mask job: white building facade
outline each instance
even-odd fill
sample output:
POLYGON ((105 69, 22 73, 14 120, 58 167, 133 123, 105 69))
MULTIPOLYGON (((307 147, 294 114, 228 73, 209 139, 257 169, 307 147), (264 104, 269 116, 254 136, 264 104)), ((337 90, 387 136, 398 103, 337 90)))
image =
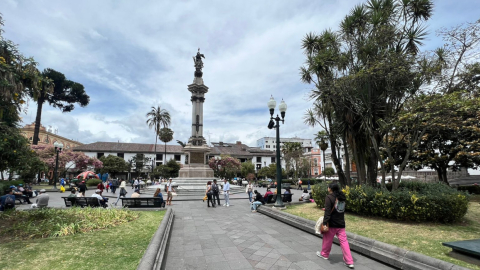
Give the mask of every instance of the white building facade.
MULTIPOLYGON (((295 137, 291 138, 280 138, 280 147, 282 147, 283 143, 286 142, 296 142, 301 143, 303 148, 303 152, 306 153, 310 152, 313 147, 311 139, 306 139, 295 137)), ((264 137, 257 140, 257 147, 261 149, 275 151, 276 149, 276 138, 274 137, 264 137)))

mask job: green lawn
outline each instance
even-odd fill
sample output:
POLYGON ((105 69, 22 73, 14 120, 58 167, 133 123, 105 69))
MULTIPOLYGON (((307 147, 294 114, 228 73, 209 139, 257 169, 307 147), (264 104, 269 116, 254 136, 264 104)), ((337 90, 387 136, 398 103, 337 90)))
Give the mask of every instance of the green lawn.
MULTIPOLYGON (((402 222, 373 217, 366 217, 348 213, 345 215, 346 223, 346 230, 356 234, 371 238, 403 248, 466 267, 473 269, 480 270, 479 266, 466 263, 448 256, 451 249, 446 247, 442 246, 442 242, 476 239, 480 238, 480 196, 475 196, 469 205, 469 209, 465 217, 459 223, 453 224, 418 223, 402 222)), ((284 211, 307 219, 316 221, 324 212, 313 203, 307 204, 292 205, 284 211)))
POLYGON ((61 237, 21 240, 0 244, 0 269, 23 269, 27 270, 36 269, 40 270, 59 269, 136 269, 138 264, 152 237, 159 225, 166 211, 140 211, 138 219, 110 228, 87 233, 61 237))

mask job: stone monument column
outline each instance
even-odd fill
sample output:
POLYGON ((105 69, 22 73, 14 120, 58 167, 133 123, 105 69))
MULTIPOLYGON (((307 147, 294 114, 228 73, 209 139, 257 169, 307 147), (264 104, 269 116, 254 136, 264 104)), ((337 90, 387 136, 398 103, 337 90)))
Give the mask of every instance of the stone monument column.
POLYGON ((213 170, 207 165, 206 155, 210 150, 204 137, 203 136, 203 106, 205 99, 205 95, 208 91, 208 87, 204 85, 202 67, 203 69, 203 63, 202 58, 206 57, 202 54, 201 54, 199 49, 196 56, 193 57, 195 69, 193 84, 188 85, 188 89, 191 93, 192 111, 192 120, 191 135, 186 146, 184 147, 184 151, 189 157, 189 164, 184 166, 179 172, 179 178, 210 178, 214 176, 213 170))

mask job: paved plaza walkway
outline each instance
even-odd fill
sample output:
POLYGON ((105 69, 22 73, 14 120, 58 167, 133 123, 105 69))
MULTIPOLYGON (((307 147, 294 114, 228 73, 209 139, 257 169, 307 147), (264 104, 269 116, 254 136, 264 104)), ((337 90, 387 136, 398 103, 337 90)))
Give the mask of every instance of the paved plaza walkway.
MULTIPOLYGON (((316 251, 320 249, 321 239, 283 223, 258 213, 251 213, 249 209, 250 205, 247 200, 234 200, 229 208, 225 207, 208 208, 206 203, 189 201, 183 202, 173 202, 172 206, 175 214, 171 238, 166 261, 166 269, 263 269, 306 269, 310 270, 321 269, 348 269, 343 263, 341 249, 334 244, 329 260, 325 260, 316 256, 316 251)), ((386 269, 394 269, 378 262, 356 253, 352 252, 357 270, 386 269)))

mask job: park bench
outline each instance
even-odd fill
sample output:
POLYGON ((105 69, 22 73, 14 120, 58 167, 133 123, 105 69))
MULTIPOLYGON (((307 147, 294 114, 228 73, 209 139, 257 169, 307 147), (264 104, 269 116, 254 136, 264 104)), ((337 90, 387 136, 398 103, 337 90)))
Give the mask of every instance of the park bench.
MULTIPOLYGON (((276 203, 276 196, 278 195, 273 194, 269 194, 267 197, 266 204, 276 203)), ((281 194, 282 200, 284 202, 291 202, 292 200, 292 195, 294 194, 281 194)))
POLYGON ((135 208, 150 208, 161 207, 165 208, 165 201, 161 202, 161 198, 151 197, 141 197, 137 198, 120 198, 122 201, 122 207, 135 208))
POLYGON ((101 205, 98 199, 94 197, 61 197, 64 199, 66 207, 77 206, 82 207, 80 208, 89 207, 101 207, 101 205))
POLYGON ((20 204, 22 204, 26 201, 25 200, 22 195, 20 195, 14 194, 16 202, 17 201, 19 201, 20 204))

